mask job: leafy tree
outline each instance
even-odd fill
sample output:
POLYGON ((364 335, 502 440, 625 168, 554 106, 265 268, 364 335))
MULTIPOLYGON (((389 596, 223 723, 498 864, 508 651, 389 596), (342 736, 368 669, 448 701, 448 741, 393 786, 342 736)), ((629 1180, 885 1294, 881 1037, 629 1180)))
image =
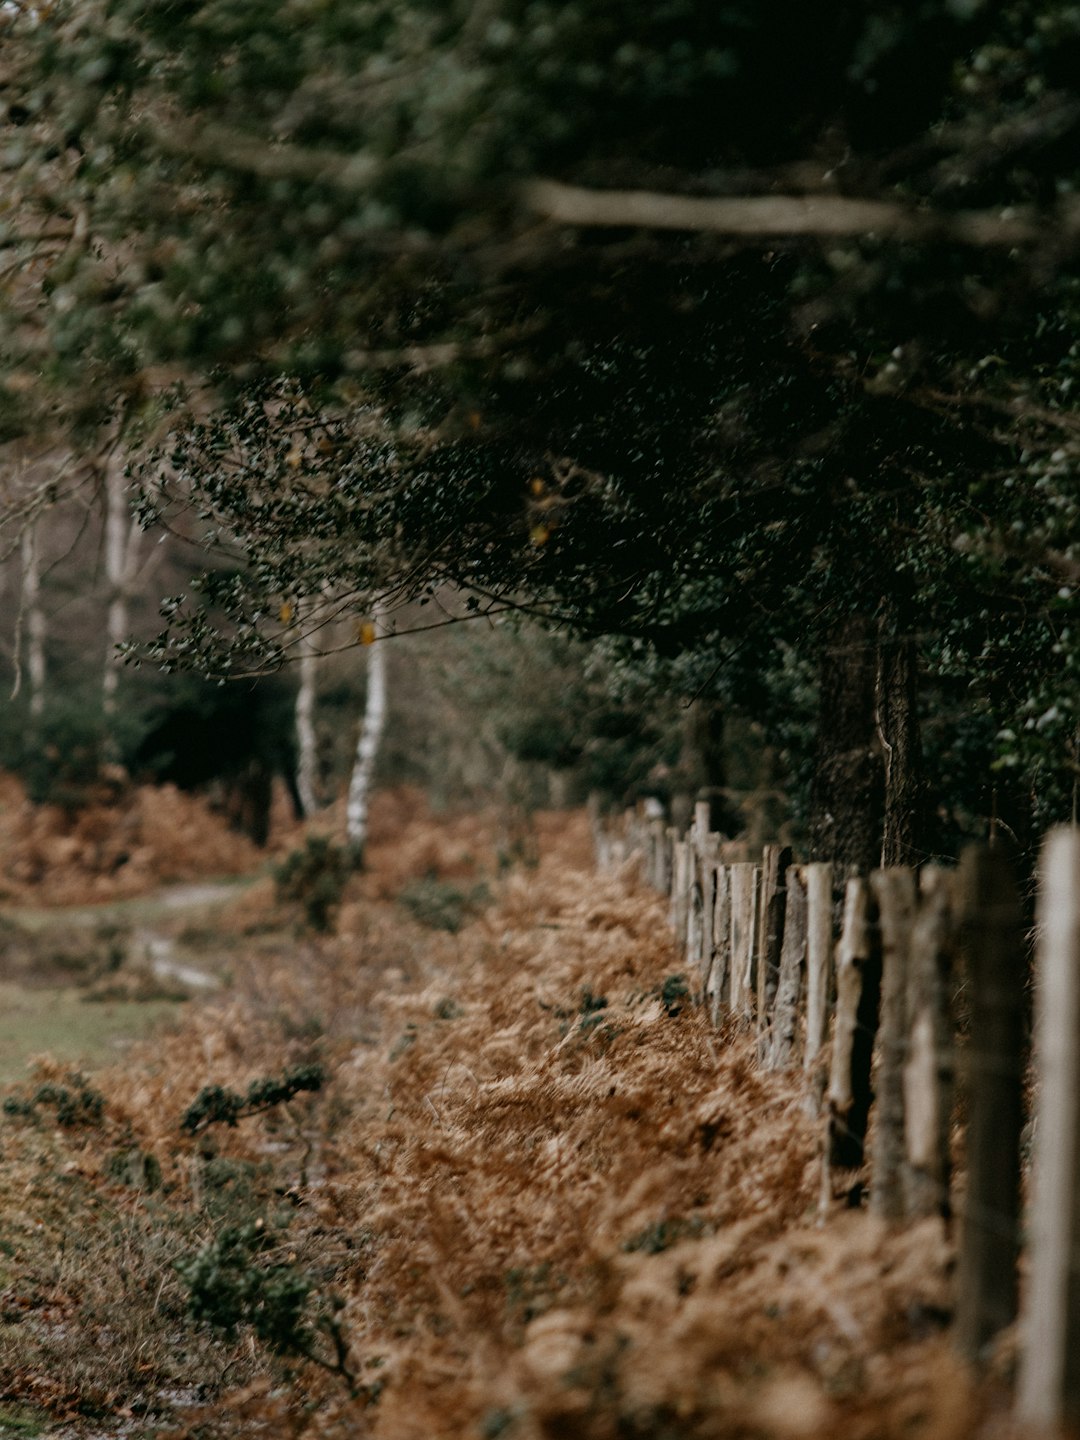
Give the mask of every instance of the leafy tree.
MULTIPOLYGON (((528 4, 330 3, 313 7, 217 0, 146 7, 131 0, 96 0, 19 27, 7 111, 22 204, 11 241, 22 267, 5 411, 26 409, 35 344, 83 416, 116 399, 148 418, 162 405, 162 375, 212 382, 220 407, 181 426, 167 456, 173 484, 215 533, 248 552, 246 573, 217 573, 204 593, 233 613, 231 670, 277 663, 285 648, 274 621, 284 598, 329 587, 344 607, 453 580, 470 588, 475 607, 514 605, 587 636, 614 636, 638 662, 670 664, 696 692, 783 717, 785 657, 794 648, 821 667, 815 840, 848 864, 872 860, 885 806, 894 854, 918 847, 917 686, 960 687, 979 734, 1000 734, 1002 773, 1068 772, 1075 564, 1066 522, 1073 502, 1073 280, 1080 21, 1071 5, 935 0, 902 9, 890 4, 528 4)), ((206 665, 213 636, 204 610, 174 600, 160 654, 206 665)))

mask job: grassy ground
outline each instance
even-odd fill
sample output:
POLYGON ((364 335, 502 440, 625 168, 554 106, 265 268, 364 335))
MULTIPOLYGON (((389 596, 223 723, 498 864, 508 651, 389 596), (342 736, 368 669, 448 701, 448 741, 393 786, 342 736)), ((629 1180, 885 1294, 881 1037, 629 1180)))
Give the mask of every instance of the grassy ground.
POLYGON ((181 1003, 173 1000, 87 1002, 83 987, 30 989, 14 982, 0 982, 0 1085, 23 1080, 32 1057, 47 1053, 70 1064, 75 1069, 95 1068, 116 1063, 137 1041, 176 1018, 181 1003))

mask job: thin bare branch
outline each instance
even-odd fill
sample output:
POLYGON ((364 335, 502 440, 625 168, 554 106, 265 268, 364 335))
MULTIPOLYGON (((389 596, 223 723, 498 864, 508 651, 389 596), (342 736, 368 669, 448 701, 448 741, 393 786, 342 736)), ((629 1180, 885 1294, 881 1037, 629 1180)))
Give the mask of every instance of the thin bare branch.
POLYGON ((642 191, 599 191, 538 179, 525 186, 522 197, 527 208, 559 224, 570 226, 678 230, 760 238, 804 237, 831 239, 874 235, 923 240, 940 239, 974 247, 1007 248, 1080 236, 1080 203, 1071 202, 1048 214, 1029 208, 949 212, 921 210, 894 201, 833 195, 786 195, 707 198, 642 191))

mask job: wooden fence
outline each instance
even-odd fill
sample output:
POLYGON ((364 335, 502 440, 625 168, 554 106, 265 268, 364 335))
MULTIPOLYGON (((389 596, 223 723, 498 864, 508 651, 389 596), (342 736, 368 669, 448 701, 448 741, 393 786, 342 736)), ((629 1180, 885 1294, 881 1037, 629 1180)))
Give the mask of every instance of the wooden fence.
POLYGON ((837 884, 830 864, 796 862, 789 848, 773 845, 752 861, 708 829, 708 805, 701 804, 686 836, 640 810, 594 827, 600 868, 637 863, 649 884, 669 897, 670 922, 699 997, 715 1023, 734 1024, 755 1038, 758 1063, 769 1070, 801 1070, 809 1106, 821 1117, 822 1217, 840 1197, 857 1204, 867 1183, 869 1208, 891 1223, 958 1211, 958 1258, 954 1337, 973 1363, 1018 1315, 1021 1234, 1028 1235, 1018 1413, 1033 1430, 1080 1424, 1080 831, 1063 829, 1049 835, 1043 855, 1036 922, 1034 1115, 1025 1128, 1031 964, 1016 886, 1007 858, 992 848, 969 849, 956 870, 889 868, 837 884), (963 1096, 965 1180, 962 1203, 955 1203, 951 1160, 957 1089, 963 1096), (1032 1137, 1032 1195, 1026 1217, 1021 1217, 1022 1140, 1032 1137))

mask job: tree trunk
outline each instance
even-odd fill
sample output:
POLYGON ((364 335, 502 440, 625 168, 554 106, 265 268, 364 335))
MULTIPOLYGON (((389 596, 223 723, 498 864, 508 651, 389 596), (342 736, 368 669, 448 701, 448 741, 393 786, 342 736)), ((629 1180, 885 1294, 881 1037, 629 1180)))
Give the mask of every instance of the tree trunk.
POLYGON ((924 798, 917 700, 917 654, 914 640, 883 635, 880 641, 877 686, 877 724, 884 761, 884 818, 881 863, 882 867, 918 865, 923 857, 924 824, 923 809, 924 798))
POLYGON ((740 820, 728 802, 725 790, 727 779, 725 739, 725 711, 717 701, 698 699, 688 706, 684 714, 676 788, 672 798, 672 818, 680 832, 685 830, 698 802, 708 802, 710 809, 708 830, 730 836, 740 828, 740 820))
POLYGON ((129 635, 129 606, 138 566, 142 531, 137 519, 130 515, 123 471, 114 456, 106 463, 105 484, 106 510, 104 540, 104 559, 108 598, 106 625, 107 648, 105 656, 102 695, 104 712, 107 717, 115 714, 120 671, 122 662, 118 647, 129 635))
POLYGON ((24 620, 27 640, 26 665, 29 682, 29 712, 32 717, 40 716, 44 707, 46 672, 46 656, 45 652, 46 622, 40 599, 40 557, 36 522, 27 526, 21 537, 22 579, 21 615, 24 620))
POLYGON ((867 618, 856 616, 839 623, 821 654, 817 756, 811 799, 810 851, 813 859, 833 863, 835 883, 840 886, 852 875, 866 875, 880 863, 883 821, 883 771, 876 713, 877 639, 874 623, 867 618))
POLYGON ((302 816, 307 818, 315 814, 319 807, 316 787, 317 781, 317 743, 315 720, 318 657, 314 639, 306 632, 300 640, 299 681, 295 705, 295 720, 297 749, 296 788, 302 816))
POLYGON ((381 606, 376 606, 373 616, 374 641, 368 648, 368 668, 366 705, 348 792, 346 826, 347 840, 356 864, 362 864, 367 835, 370 794, 378 750, 385 722, 387 697, 386 650, 378 633, 382 616, 381 606))

